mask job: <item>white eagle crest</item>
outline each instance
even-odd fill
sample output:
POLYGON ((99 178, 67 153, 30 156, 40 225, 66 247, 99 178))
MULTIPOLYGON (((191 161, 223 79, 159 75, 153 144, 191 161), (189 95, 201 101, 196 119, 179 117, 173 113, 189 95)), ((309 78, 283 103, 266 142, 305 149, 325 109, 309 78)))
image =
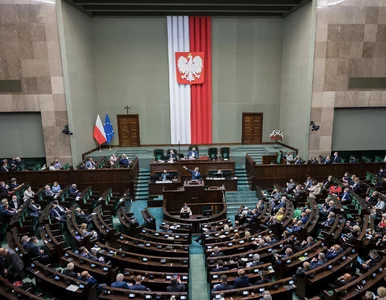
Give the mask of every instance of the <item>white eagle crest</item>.
POLYGON ((180 56, 177 63, 178 71, 182 74, 180 78, 185 79, 190 82, 194 81, 196 79, 200 78, 200 73, 202 72, 203 68, 203 61, 201 57, 199 56, 195 56, 194 59, 190 52, 187 57, 187 58, 183 56, 180 56))

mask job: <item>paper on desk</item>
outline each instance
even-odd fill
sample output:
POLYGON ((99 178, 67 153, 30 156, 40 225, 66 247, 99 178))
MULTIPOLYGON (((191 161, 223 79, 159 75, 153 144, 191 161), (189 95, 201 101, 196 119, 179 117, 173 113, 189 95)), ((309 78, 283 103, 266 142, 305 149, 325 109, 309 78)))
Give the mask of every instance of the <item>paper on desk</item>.
POLYGON ((69 285, 66 289, 66 290, 74 292, 78 290, 79 287, 76 285, 70 284, 72 285, 69 285))

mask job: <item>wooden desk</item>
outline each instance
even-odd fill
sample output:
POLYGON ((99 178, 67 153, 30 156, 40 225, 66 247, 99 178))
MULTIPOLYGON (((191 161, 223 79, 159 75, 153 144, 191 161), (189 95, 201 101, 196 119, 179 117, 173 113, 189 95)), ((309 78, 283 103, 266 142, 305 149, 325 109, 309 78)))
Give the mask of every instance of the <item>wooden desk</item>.
POLYGON ((231 160, 223 160, 219 159, 215 160, 194 160, 182 159, 178 161, 173 163, 166 162, 162 163, 156 162, 150 163, 150 173, 152 174, 155 172, 161 172, 164 170, 177 170, 182 176, 186 176, 191 177, 191 173, 183 168, 185 165, 188 169, 192 170, 196 167, 198 167, 201 174, 207 174, 211 170, 228 169, 235 170, 235 161, 231 160))
POLYGON ((224 186, 227 191, 237 191, 237 178, 226 179, 224 178, 216 178, 206 177, 205 181, 205 185, 210 186, 224 186))
POLYGON ((181 179, 176 179, 178 180, 173 180, 169 182, 155 181, 157 182, 149 182, 149 195, 162 195, 164 189, 167 190, 175 190, 179 187, 181 186, 181 179))

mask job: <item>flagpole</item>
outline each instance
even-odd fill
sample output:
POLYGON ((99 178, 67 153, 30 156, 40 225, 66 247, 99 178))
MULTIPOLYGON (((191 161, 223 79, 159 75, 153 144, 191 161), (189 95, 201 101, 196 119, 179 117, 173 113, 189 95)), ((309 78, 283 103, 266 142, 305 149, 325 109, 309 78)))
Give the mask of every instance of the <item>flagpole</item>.
POLYGON ((99 152, 102 152, 101 147, 101 145, 99 145, 99 152))

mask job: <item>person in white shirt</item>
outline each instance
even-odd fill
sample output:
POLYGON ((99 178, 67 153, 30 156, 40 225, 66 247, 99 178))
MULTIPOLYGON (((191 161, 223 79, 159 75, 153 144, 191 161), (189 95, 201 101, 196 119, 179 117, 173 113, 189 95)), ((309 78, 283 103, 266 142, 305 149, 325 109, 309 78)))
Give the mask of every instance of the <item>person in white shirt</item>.
POLYGON ((189 216, 192 216, 192 212, 190 208, 188 207, 186 203, 185 203, 183 207, 181 208, 180 213, 189 213, 189 216))
POLYGON ((117 161, 117 156, 116 158, 115 154, 112 154, 110 157, 110 165, 113 166, 115 165, 117 161))
POLYGON ((32 190, 31 186, 30 186, 24 191, 24 195, 23 200, 25 202, 30 199, 34 198, 35 194, 32 190))
POLYGON ((49 167, 48 169, 51 171, 55 171, 58 169, 55 168, 55 164, 56 163, 52 162, 49 167))
POLYGON ((291 152, 287 152, 286 157, 287 164, 289 164, 293 163, 294 159, 294 157, 292 153, 291 152))

